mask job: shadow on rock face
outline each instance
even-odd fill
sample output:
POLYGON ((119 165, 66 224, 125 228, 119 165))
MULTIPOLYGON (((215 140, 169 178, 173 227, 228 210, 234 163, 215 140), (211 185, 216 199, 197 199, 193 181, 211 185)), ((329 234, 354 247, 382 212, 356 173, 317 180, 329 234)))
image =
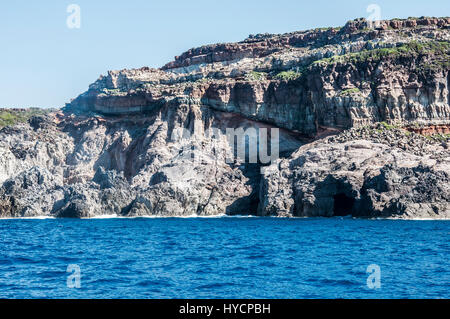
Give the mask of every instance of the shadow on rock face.
POLYGON ((334 216, 346 216, 351 215, 354 207, 355 201, 355 199, 347 196, 343 193, 341 193, 334 196, 334 216))
POLYGON ((259 202, 259 197, 257 192, 253 191, 251 195, 246 197, 240 198, 238 199, 231 205, 226 208, 226 214, 229 215, 233 216, 240 215, 257 215, 258 206, 259 202))
POLYGON ((358 190, 354 188, 354 185, 346 178, 336 178, 335 176, 329 175, 321 182, 316 182, 314 187, 313 196, 307 196, 307 193, 300 197, 301 202, 297 202, 298 207, 303 207, 302 214, 299 216, 332 217, 339 217, 353 215, 359 194, 358 190), (308 201, 309 205, 300 205, 305 197, 315 199, 312 201, 308 201))
POLYGON ((60 218, 88 218, 93 217, 91 213, 90 212, 90 207, 85 202, 78 200, 74 200, 76 201, 71 202, 64 208, 58 212, 57 217, 60 218))
POLYGON ((243 175, 249 179, 246 184, 252 186, 252 191, 250 195, 245 197, 239 198, 226 208, 226 215, 257 215, 258 211, 259 199, 259 192, 261 177, 260 172, 261 168, 261 164, 246 164, 241 167, 243 175))

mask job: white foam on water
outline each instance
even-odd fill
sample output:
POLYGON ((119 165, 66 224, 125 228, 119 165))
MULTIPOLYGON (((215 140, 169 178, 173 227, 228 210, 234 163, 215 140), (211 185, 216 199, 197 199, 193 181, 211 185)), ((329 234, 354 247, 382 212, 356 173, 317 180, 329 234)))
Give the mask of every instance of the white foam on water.
POLYGON ((119 218, 121 217, 116 214, 113 214, 109 215, 101 215, 90 218, 82 218, 84 219, 88 219, 86 220, 93 219, 114 219, 119 218))
MULTIPOLYGON (((121 216, 115 214, 109 215, 101 215, 89 218, 73 218, 79 220, 91 220, 114 219, 219 219, 223 218, 234 219, 232 218, 241 219, 255 218, 274 219, 293 219, 291 220, 302 219, 310 220, 319 219, 329 219, 352 220, 375 220, 380 221, 384 220, 403 221, 450 221, 450 218, 403 218, 399 217, 395 218, 394 217, 360 218, 350 216, 342 217, 332 217, 328 218, 324 217, 293 217, 271 216, 240 215, 228 215, 224 214, 207 216, 203 215, 172 216, 137 216, 133 217, 121 216)), ((0 221, 3 220, 51 220, 60 219, 64 220, 64 218, 59 218, 52 216, 35 216, 31 217, 0 217, 0 221)))
POLYGON ((52 216, 36 216, 32 217, 2 217, 1 216, 0 221, 3 220, 43 220, 52 219, 56 219, 56 217, 52 216))

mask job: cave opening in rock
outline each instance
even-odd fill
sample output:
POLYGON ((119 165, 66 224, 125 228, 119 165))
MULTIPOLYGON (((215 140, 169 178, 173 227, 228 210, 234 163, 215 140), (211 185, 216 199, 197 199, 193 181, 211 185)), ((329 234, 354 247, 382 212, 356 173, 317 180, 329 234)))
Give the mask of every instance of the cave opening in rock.
POLYGON ((334 196, 334 216, 347 216, 352 214, 353 207, 355 203, 355 199, 348 196, 342 193, 334 196))

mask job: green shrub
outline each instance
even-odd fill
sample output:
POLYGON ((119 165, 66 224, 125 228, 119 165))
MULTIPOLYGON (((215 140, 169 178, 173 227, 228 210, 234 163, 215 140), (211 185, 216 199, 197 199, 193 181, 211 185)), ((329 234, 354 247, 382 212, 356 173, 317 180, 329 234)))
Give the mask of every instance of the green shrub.
POLYGON ((291 71, 285 71, 278 73, 275 77, 275 79, 279 80, 288 81, 292 81, 297 79, 301 77, 302 75, 302 73, 301 72, 291 71))
POLYGON ((391 130, 399 128, 399 126, 388 124, 390 123, 385 122, 381 122, 381 123, 386 130, 391 130))
POLYGON ((266 79, 267 78, 267 74, 264 72, 250 71, 252 72, 247 73, 246 75, 246 79, 249 81, 262 81, 266 79))
POLYGON ((442 142, 448 142, 446 141, 450 140, 450 134, 436 134, 432 136, 435 140, 442 142))
POLYGON ((350 89, 349 89, 341 91, 340 95, 344 96, 353 94, 360 93, 360 89, 358 88, 352 88, 350 89))

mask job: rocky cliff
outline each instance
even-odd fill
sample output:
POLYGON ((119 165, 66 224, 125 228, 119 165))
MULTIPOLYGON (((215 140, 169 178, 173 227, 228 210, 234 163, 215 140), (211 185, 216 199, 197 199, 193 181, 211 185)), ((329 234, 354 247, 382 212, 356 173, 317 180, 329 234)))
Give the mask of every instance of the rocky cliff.
POLYGON ((450 121, 449 96, 449 33, 450 18, 432 19, 420 19, 383 21, 378 29, 372 30, 366 20, 350 21, 345 27, 297 32, 281 35, 264 35, 252 36, 241 43, 212 45, 190 50, 160 69, 143 68, 138 70, 112 71, 92 84, 89 90, 71 103, 69 107, 110 114, 146 113, 157 110, 171 101, 180 100, 227 112, 237 113, 248 119, 266 122, 313 137, 322 126, 345 128, 387 120, 412 121, 441 124, 450 121))
MULTIPOLYGON (((108 72, 62 110, 0 131, 0 215, 17 217, 47 215, 62 217, 91 217, 108 214, 123 216, 168 216, 257 214, 265 216, 334 216, 351 215, 361 217, 450 218, 449 168, 450 94, 450 18, 411 18, 404 20, 381 21, 375 29, 365 20, 350 21, 344 27, 311 30, 280 35, 265 34, 251 36, 243 42, 211 45, 189 50, 160 69, 146 68, 108 72), (249 163, 248 158, 227 159, 238 151, 234 141, 230 141, 227 129, 240 129, 257 134, 279 128, 279 159, 249 163)), ((253 143, 260 150, 263 142, 249 135, 245 142, 250 150, 253 143)))

